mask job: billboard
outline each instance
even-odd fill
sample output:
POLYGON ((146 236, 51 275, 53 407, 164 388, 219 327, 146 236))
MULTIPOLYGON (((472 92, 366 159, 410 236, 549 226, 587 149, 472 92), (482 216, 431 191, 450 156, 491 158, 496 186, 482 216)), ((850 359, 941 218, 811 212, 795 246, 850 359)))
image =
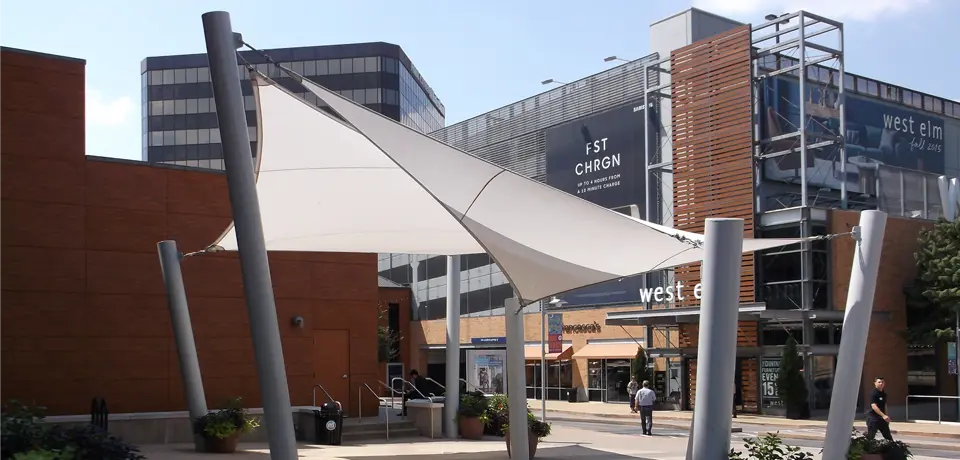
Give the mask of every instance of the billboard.
MULTIPOLYGON (((646 182, 644 151, 645 114, 642 100, 550 128, 545 132, 546 154, 546 184, 606 208, 619 208, 636 204, 641 216, 645 215, 646 182)), ((580 289, 558 296, 572 306, 615 303, 638 302, 642 277, 630 277, 580 289)), ((656 131, 651 129, 650 144, 656 146, 656 131)))
MULTIPOLYGON (((932 113, 847 92, 845 98, 845 134, 847 163, 845 175, 841 173, 839 149, 835 146, 808 150, 806 174, 810 185, 838 189, 845 180, 848 192, 875 195, 877 164, 940 174, 944 173, 946 156, 960 156, 960 146, 952 145, 950 137, 945 135, 944 119, 932 113)), ((768 79, 764 86, 763 111, 760 117, 763 139, 798 131, 800 99, 799 80, 786 77, 768 79)), ((808 145, 821 141, 817 134, 839 134, 838 91, 822 84, 810 83, 803 102, 807 115, 808 145)), ((766 179, 794 182, 799 179, 800 157, 798 153, 765 160, 764 175, 766 179)), ((777 152, 799 145, 798 138, 775 140, 765 148, 765 152, 777 152)))

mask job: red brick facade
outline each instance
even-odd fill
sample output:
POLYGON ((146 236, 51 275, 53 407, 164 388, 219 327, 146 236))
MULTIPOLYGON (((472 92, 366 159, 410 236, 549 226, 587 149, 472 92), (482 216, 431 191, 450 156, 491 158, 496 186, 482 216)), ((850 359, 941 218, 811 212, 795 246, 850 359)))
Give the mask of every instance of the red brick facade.
MULTIPOLYGON (((84 61, 6 49, 2 52, 2 256, 2 397, 45 405, 54 414, 86 414, 92 397, 105 397, 112 413, 182 410, 186 409, 156 247, 159 240, 175 239, 185 253, 211 244, 231 219, 224 175, 84 156, 84 61)), ((270 260, 292 404, 310 405, 313 385, 320 382, 355 415, 356 394, 363 382, 375 387, 379 368, 376 350, 377 301, 376 255, 366 254, 271 253, 270 260), (291 321, 296 315, 306 319, 302 328, 295 327, 291 321)), ((260 401, 238 260, 235 254, 212 254, 183 260, 183 269, 208 404, 214 408, 228 398, 242 396, 247 406, 259 407, 260 401)), ((364 398, 366 409, 375 411, 376 400, 364 398)))

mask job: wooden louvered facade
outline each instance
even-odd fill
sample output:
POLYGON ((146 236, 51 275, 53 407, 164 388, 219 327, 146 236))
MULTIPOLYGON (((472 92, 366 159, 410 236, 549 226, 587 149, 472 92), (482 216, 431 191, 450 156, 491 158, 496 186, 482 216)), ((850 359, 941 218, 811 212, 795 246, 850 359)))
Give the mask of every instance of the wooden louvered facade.
MULTIPOLYGON (((751 71, 751 26, 743 26, 671 52, 674 195, 674 222, 676 228, 703 234, 706 217, 743 218, 745 237, 754 237, 754 163, 752 157, 753 134, 751 71)), ((757 359, 740 360, 742 400, 746 410, 758 410, 757 359)), ((744 254, 741 271, 740 303, 755 303, 755 271, 753 254, 744 254)), ((759 346, 757 322, 740 322, 738 334, 738 346, 759 346)), ((701 282, 700 263, 676 268, 676 279, 690 286, 701 282)), ((696 347, 699 330, 695 324, 681 324, 679 330, 681 348, 696 347)), ((691 408, 695 400, 696 382, 695 358, 689 358, 687 368, 689 385, 687 399, 691 408)), ((684 306, 693 306, 698 301, 689 295, 684 306)))

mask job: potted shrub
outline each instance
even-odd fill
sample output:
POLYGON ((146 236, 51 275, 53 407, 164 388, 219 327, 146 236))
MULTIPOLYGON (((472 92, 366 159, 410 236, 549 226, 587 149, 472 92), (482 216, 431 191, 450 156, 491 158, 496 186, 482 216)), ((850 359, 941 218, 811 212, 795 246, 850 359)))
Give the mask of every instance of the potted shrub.
POLYGON ((776 382, 780 398, 785 406, 786 418, 791 419, 806 419, 810 416, 807 390, 803 375, 803 360, 798 352, 796 340, 791 336, 787 340, 783 349, 778 377, 776 382))
MULTIPOLYGON (((534 459, 539 442, 544 438, 550 435, 551 431, 551 425, 536 418, 532 412, 527 407, 528 438, 529 458, 534 459)), ((509 429, 509 424, 505 422, 502 426, 507 446, 508 456, 512 458, 511 451, 509 429)))
POLYGON ((250 416, 240 403, 240 397, 230 403, 227 407, 207 414, 199 418, 194 425, 194 432, 202 436, 204 440, 204 451, 211 453, 231 453, 235 451, 241 434, 251 431, 259 426, 258 420, 250 416))
POLYGON ((484 434, 495 436, 505 436, 502 429, 503 425, 507 423, 508 413, 508 398, 502 394, 496 394, 487 399, 487 416, 488 420, 484 430, 484 434))
POLYGON ((796 446, 786 446, 778 435, 774 433, 768 433, 758 438, 745 440, 744 445, 746 449, 746 454, 731 448, 729 455, 729 459, 734 460, 813 460, 813 455, 796 446))
POLYGON ((862 433, 855 429, 852 433, 850 445, 847 456, 848 460, 907 460, 913 457, 907 444, 899 440, 889 441, 882 439, 869 439, 862 433))
POLYGON ((473 440, 479 440, 483 438, 485 424, 489 422, 489 418, 487 415, 487 401, 482 392, 472 392, 466 394, 461 398, 458 410, 458 417, 459 433, 462 438, 473 440))

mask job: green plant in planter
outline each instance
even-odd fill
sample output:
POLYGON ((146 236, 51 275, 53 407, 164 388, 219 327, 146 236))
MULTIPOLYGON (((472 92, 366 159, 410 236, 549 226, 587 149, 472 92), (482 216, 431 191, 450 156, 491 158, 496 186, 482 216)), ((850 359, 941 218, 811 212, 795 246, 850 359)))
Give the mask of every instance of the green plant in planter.
POLYGON ((489 420, 485 425, 485 434, 496 436, 503 436, 502 426, 508 422, 508 398, 502 394, 496 394, 487 399, 487 415, 489 420))
POLYGON ((809 417, 808 397, 807 390, 802 371, 804 361, 798 353, 796 340, 791 336, 787 340, 782 352, 779 373, 776 383, 779 395, 785 406, 787 418, 798 419, 804 419, 809 417))
POLYGON ((796 446, 789 446, 784 444, 781 438, 776 433, 768 433, 758 438, 745 440, 746 456, 742 452, 731 449, 729 455, 730 460, 813 460, 813 455, 796 446))
POLYGON ((251 431, 259 427, 259 421, 255 418, 250 416, 246 410, 242 407, 240 398, 236 398, 225 408, 207 414, 199 418, 194 425, 194 432, 202 435, 207 438, 224 439, 251 431))
POLYGON ((866 455, 870 454, 879 455, 885 460, 907 460, 913 457, 908 444, 898 440, 890 441, 882 439, 868 439, 860 430, 852 429, 850 445, 847 456, 847 460, 860 460, 866 455))
MULTIPOLYGON (((550 424, 539 419, 527 408, 527 421, 530 432, 537 440, 541 440, 550 435, 551 433, 551 426, 550 424)), ((504 423, 501 428, 503 434, 506 435, 509 431, 509 423, 504 423)))
POLYGON ((465 417, 475 417, 479 418, 487 413, 488 405, 487 399, 482 392, 471 392, 465 394, 461 399, 458 409, 458 415, 465 417))

